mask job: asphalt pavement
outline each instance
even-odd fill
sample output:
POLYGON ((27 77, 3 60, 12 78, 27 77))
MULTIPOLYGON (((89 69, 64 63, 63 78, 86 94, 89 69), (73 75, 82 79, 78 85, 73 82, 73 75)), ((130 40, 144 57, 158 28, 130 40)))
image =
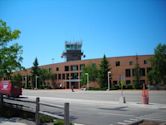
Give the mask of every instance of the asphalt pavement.
MULTIPOLYGON (((122 124, 126 124, 126 120, 128 122, 133 122, 137 120, 143 119, 149 119, 166 121, 166 119, 162 116, 166 116, 166 91, 150 91, 150 98, 149 96, 150 103, 147 105, 142 104, 141 99, 142 91, 123 91, 123 95, 126 99, 126 103, 124 104, 119 102, 119 98, 121 97, 122 93, 122 91, 85 91, 75 90, 75 93, 70 90, 49 90, 51 91, 45 90, 26 90, 22 92, 24 97, 25 96, 33 100, 37 97, 40 97, 43 102, 49 103, 57 105, 62 105, 66 102, 70 102, 70 114, 72 122, 81 124, 90 125, 101 125, 122 124)), ((63 111, 57 111, 51 110, 51 112, 59 114, 63 114, 63 111)), ((43 109, 47 111, 51 109, 43 109)))
MULTIPOLYGON (((70 117, 72 122, 74 123, 88 125, 113 125, 118 124, 120 125, 129 123, 137 121, 142 119, 146 119, 166 121, 166 118, 163 116, 166 116, 166 91, 150 91, 150 96, 149 98, 150 102, 148 105, 142 104, 141 99, 141 92, 143 91, 123 91, 123 95, 126 99, 126 103, 124 104, 119 102, 119 98, 122 96, 121 91, 85 91, 75 90, 75 93, 70 90, 23 90, 23 94, 21 99, 26 100, 35 100, 36 97, 40 97, 41 102, 43 102, 55 105, 64 105, 65 101, 70 103, 70 117)), ((48 112, 51 112, 58 115, 63 115, 63 110, 58 110, 50 108, 42 107, 41 106, 41 110, 48 112)), ((28 104, 24 104, 27 105, 28 107, 28 104)))

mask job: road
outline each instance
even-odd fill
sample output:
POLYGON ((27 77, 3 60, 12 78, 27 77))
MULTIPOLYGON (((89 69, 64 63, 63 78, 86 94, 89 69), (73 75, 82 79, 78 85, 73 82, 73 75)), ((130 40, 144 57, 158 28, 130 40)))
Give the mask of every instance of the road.
MULTIPOLYGON (((82 91, 76 90, 75 92, 71 92, 71 90, 23 90, 23 95, 33 96, 50 97, 62 98, 79 99, 93 100, 104 101, 119 101, 119 98, 121 94, 121 91, 82 91)), ((166 91, 151 91, 149 92, 150 98, 150 103, 155 103, 166 104, 166 91)), ((126 98, 127 101, 132 102, 141 102, 141 92, 143 91, 124 91, 123 93, 126 98)))
MULTIPOLYGON (((36 97, 40 97, 41 102, 46 102, 50 104, 59 105, 63 105, 65 101, 70 103, 70 114, 72 122, 81 124, 90 125, 105 125, 120 124, 124 124, 127 122, 133 122, 134 120, 145 119, 161 120, 166 121, 166 118, 163 116, 166 116, 166 91, 150 91, 150 103, 149 105, 145 105, 141 104, 141 91, 124 91, 124 96, 126 97, 127 103, 125 104, 120 104, 119 102, 119 98, 121 94, 121 91, 79 91, 71 92, 71 90, 23 90, 23 97, 28 97, 26 98, 21 98, 27 100, 35 100, 36 97)), ((51 112, 56 114, 63 115, 63 111, 50 108, 50 109, 43 107, 40 108, 44 111, 51 112)))

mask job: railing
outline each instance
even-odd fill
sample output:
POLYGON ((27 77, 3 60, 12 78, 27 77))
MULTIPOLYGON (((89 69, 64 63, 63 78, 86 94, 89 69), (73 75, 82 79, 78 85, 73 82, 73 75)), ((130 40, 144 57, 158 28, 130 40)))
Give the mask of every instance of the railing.
POLYGON ((69 103, 64 103, 64 106, 55 105, 51 104, 45 103, 40 102, 40 98, 38 96, 35 101, 26 100, 22 100, 15 98, 7 98, 2 96, 4 95, 0 94, 0 105, 2 105, 6 103, 7 104, 17 105, 17 106, 19 105, 24 107, 23 111, 24 110, 27 110, 31 112, 35 112, 35 119, 36 125, 39 125, 40 124, 39 115, 40 114, 41 114, 53 117, 54 118, 60 119, 64 119, 64 125, 69 125, 70 123, 69 107, 69 103), (60 109, 64 111, 64 116, 57 115, 50 113, 42 111, 40 109, 41 106, 45 106, 51 108, 49 107, 53 108, 60 109), (15 101, 19 102, 23 102, 28 103, 35 104, 35 110, 32 109, 32 107, 30 107, 23 105, 13 103, 9 102, 5 102, 4 99, 15 101), (29 109, 27 108, 31 108, 31 110, 29 109))

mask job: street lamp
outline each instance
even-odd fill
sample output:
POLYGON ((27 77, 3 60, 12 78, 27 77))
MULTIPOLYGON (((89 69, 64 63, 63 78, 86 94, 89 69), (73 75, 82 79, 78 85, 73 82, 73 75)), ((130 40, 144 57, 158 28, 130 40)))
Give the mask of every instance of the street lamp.
POLYGON ((87 89, 89 89, 89 74, 87 73, 84 74, 87 76, 87 89))
POLYGON ((108 89, 107 89, 109 92, 110 88, 110 77, 111 71, 109 71, 107 75, 108 75, 108 89))
POLYGON ((37 80, 39 76, 35 76, 36 80, 36 82, 34 83, 36 83, 35 87, 37 90, 37 80))
POLYGON ((71 89, 71 76, 69 76, 69 89, 71 89))
POLYGON ((78 84, 80 90, 80 76, 78 74, 78 82, 79 86, 78 84))
POLYGON ((27 90, 27 76, 25 76, 25 87, 27 90))

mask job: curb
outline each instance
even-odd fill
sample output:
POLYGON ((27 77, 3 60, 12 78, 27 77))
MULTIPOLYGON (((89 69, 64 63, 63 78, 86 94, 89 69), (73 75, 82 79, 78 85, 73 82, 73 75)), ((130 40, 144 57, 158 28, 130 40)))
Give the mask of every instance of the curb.
POLYGON ((86 124, 82 124, 74 123, 74 125, 84 125, 86 124))
MULTIPOLYGON (((137 102, 131 102, 121 103, 118 101, 103 101, 95 100, 79 99, 75 99, 63 98, 47 97, 40 97, 48 100, 56 100, 60 102, 64 102, 75 103, 80 103, 81 101, 81 104, 89 104, 87 105, 91 104, 94 105, 92 104, 99 105, 117 105, 130 106, 134 106, 142 108, 158 109, 166 109, 166 104, 160 104, 156 103, 144 104, 137 102)), ((37 96, 26 96, 29 97, 34 98, 37 96)))

